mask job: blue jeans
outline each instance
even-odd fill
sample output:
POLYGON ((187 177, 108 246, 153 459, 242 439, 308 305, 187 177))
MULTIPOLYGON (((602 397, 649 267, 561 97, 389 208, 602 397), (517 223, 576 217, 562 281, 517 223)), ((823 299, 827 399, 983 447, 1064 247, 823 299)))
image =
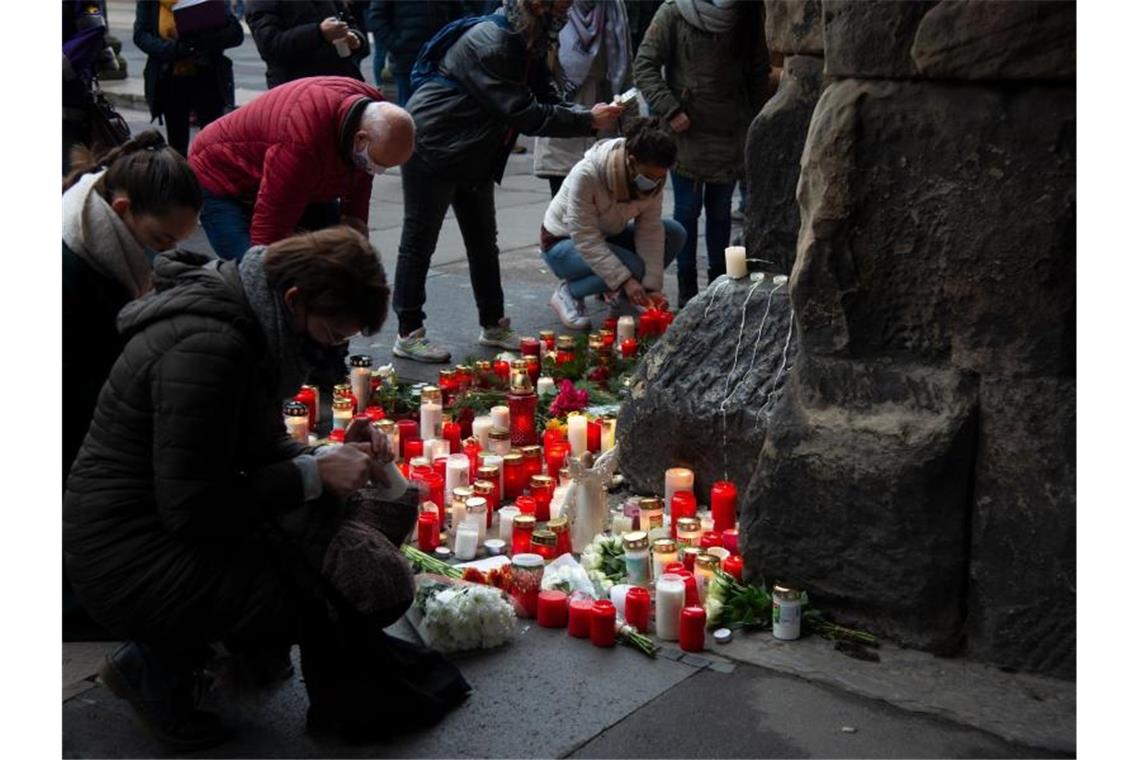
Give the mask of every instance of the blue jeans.
POLYGON ((703 204, 706 216, 706 240, 708 255, 708 276, 709 282, 726 272, 724 250, 729 244, 731 232, 731 208, 734 183, 708 183, 687 178, 673 171, 674 207, 673 218, 684 226, 688 236, 685 244, 677 258, 677 276, 683 292, 686 281, 691 282, 695 296, 696 270, 697 223, 703 204))
MULTIPOLYGON (((579 299, 606 292, 610 290, 603 279, 593 271, 571 240, 567 238, 559 241, 543 253, 544 259, 555 275, 568 283, 568 289, 573 297, 579 299)), ((629 270, 634 278, 640 282, 645 274, 645 262, 635 251, 634 223, 630 222, 624 231, 607 239, 607 245, 629 270)), ((684 246, 687 236, 683 227, 674 220, 662 219, 665 232, 664 268, 669 266, 684 246)))
POLYGON ((394 76, 397 88, 397 104, 401 107, 405 106, 413 93, 411 84, 410 73, 395 73, 394 76))
POLYGON ((214 251, 219 258, 239 261, 251 245, 250 238, 251 213, 248 205, 233 198, 217 196, 202 188, 203 202, 200 214, 200 222, 214 251))
POLYGON ((382 72, 385 66, 386 60, 386 52, 380 39, 374 32, 372 35, 372 63, 375 85, 377 89, 382 89, 382 72))

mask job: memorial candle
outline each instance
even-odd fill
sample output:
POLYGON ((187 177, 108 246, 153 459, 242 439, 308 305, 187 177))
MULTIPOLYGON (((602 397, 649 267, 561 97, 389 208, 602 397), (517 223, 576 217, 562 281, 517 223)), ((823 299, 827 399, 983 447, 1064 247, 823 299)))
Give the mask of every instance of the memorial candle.
POLYGON ((676 467, 666 470, 665 474, 664 495, 664 503, 671 506, 673 495, 679 491, 693 492, 694 476, 692 469, 681 467, 676 467))
POLYGON ((510 368, 510 362, 504 359, 495 359, 493 363, 493 373, 496 382, 500 387, 504 387, 509 384, 510 368))
MULTIPOLYGON (((464 499, 455 498, 451 501, 449 534, 451 547, 454 551, 459 528, 463 525, 466 517, 466 504, 464 499)), ((475 538, 477 539, 477 532, 475 538)))
POLYGON ((747 276, 746 249, 742 246, 728 246, 724 251, 726 270, 727 275, 733 279, 741 279, 747 276))
POLYGON ((739 582, 743 582, 743 558, 738 555, 733 555, 722 561, 722 569, 734 578, 739 582))
POLYGON ((721 531, 736 527, 737 489, 731 481, 717 481, 711 488, 710 500, 714 526, 714 530, 721 531))
POLYGON ((720 533, 715 531, 708 531, 702 533, 699 544, 700 548, 704 550, 714 547, 723 547, 723 541, 720 533))
POLYGON ((556 535, 555 557, 572 552, 572 546, 568 519, 564 517, 554 517, 548 523, 547 528, 556 535))
POLYGON ((490 441, 489 434, 494 425, 492 418, 488 415, 476 416, 472 424, 472 431, 474 436, 478 439, 480 447, 484 450, 489 450, 490 446, 490 441))
POLYGON ((709 587, 715 576, 715 572, 719 567, 719 560, 714 556, 707 554, 700 554, 696 560, 696 570, 694 574, 696 581, 701 603, 703 604, 707 595, 709 587))
POLYGON ((496 488, 492 482, 484 480, 477 480, 471 485, 475 496, 484 499, 487 505, 486 528, 491 528, 494 512, 498 507, 498 503, 495 497, 496 488))
POLYGON ((492 419, 493 427, 508 431, 509 433, 510 425, 510 411, 509 406, 499 405, 491 408, 490 413, 492 419))
POLYGON ((575 457, 580 457, 588 451, 588 447, 587 443, 588 437, 588 421, 586 417, 580 414, 573 414, 568 417, 568 437, 571 449, 571 455, 575 457))
POLYGON ((616 636, 615 626, 616 620, 616 609, 612 602, 605 600, 594 601, 590 624, 590 638, 593 645, 600 647, 611 647, 615 644, 616 636))
POLYGON ((600 423, 596 420, 589 420, 587 426, 587 449, 592 453, 596 453, 601 451, 601 442, 602 428, 600 423))
POLYGON ((702 554, 702 550, 697 546, 684 546, 681 550, 681 559, 686 569, 690 572, 695 572, 696 562, 696 558, 702 554))
POLYGON ((620 345, 620 350, 622 357, 628 359, 636 355, 638 348, 638 344, 635 338, 630 337, 621 340, 620 345))
POLYGON ((568 598, 564 592, 555 590, 545 590, 538 594, 537 621, 540 626, 551 628, 561 628, 567 626, 568 612, 568 598))
POLYGON ((504 490, 503 497, 505 501, 515 501, 523 493, 527 483, 521 453, 513 451, 503 456, 504 490))
POLYGON ((535 529, 535 520, 533 515, 519 514, 513 518, 511 540, 512 554, 530 553, 532 536, 535 529))
POLYGON ((700 521, 694 517, 682 517, 674 520, 674 525, 677 543, 684 547, 700 547, 701 533, 700 521))
POLYGON ((454 454, 462 451, 461 434, 461 427, 459 423, 452 421, 445 421, 442 426, 442 438, 448 442, 449 446, 449 453, 454 454))
POLYGON ((547 562, 553 561, 556 557, 556 553, 557 536, 551 531, 547 529, 539 529, 532 532, 530 552, 542 557, 547 562))
POLYGON ((302 385, 294 400, 298 401, 305 404, 308 410, 309 426, 309 431, 315 431, 319 422, 319 391, 315 386, 307 385, 302 385))
POLYGON ((421 390, 420 419, 420 437, 425 440, 441 438, 442 433, 442 394, 438 387, 428 386, 421 390))
POLYGON ((611 513, 611 533, 615 536, 621 537, 628 533, 633 531, 633 519, 619 510, 613 510, 611 513))
POLYGON ((522 455, 524 471, 529 485, 529 479, 536 475, 542 475, 543 466, 542 447, 537 445, 529 445, 520 447, 519 452, 522 455))
POLYGON ((656 528, 664 527, 664 508, 661 500, 655 497, 640 498, 638 502, 639 510, 639 530, 644 531, 648 533, 656 528))
POLYGON ((507 454, 511 450, 510 434, 510 430, 503 428, 496 427, 493 426, 489 434, 489 451, 494 454, 501 456, 507 454))
POLYGON ((550 520, 550 506, 554 490, 554 479, 545 475, 532 475, 529 482, 530 494, 534 499, 536 504, 535 516, 538 521, 545 522, 550 520))
POLYGON ((364 411, 364 413, 372 423, 378 423, 386 419, 386 415, 382 407, 375 405, 367 407, 364 411))
POLYGON ((468 457, 469 463, 469 472, 473 482, 476 478, 476 473, 479 466, 479 454, 481 450, 478 439, 473 436, 463 441, 461 449, 462 453, 468 457))
POLYGON ((483 453, 480 454, 481 467, 495 467, 498 471, 498 479, 499 487, 498 498, 501 503, 507 501, 505 494, 505 480, 502 465, 503 460, 502 456, 495 454, 483 453))
POLYGON ((616 440, 616 419, 612 417, 604 417, 600 419, 601 429, 601 452, 605 452, 610 450, 615 446, 616 440))
POLYGON ((537 339, 532 337, 522 337, 519 341, 519 350, 522 357, 531 356, 539 357, 542 343, 537 339))
POLYGON ((433 552, 439 544, 439 524, 438 515, 434 512, 424 512, 419 515, 417 523, 417 544, 422 551, 429 553, 433 552))
POLYGON ((653 577, 659 579, 664 575, 668 566, 676 562, 677 556, 677 545, 675 541, 671 539, 658 539, 652 543, 652 555, 653 577))
POLYGON ((464 524, 476 528, 478 535, 478 543, 482 544, 486 537, 487 524, 489 512, 486 500, 481 497, 476 496, 472 496, 466 500, 466 504, 467 513, 465 517, 464 524))
POLYGON ((616 332, 618 341, 623 341, 627 339, 633 339, 635 336, 635 319, 631 316, 622 316, 617 320, 616 332))
POLYGON ((585 596, 576 596, 571 599, 569 604, 568 631, 569 635, 579 638, 588 638, 590 634, 590 624, 593 608, 593 600, 585 596))
POLYGON ((627 622, 641 633, 647 633, 649 626, 650 600, 649 590, 636 586, 628 590, 625 601, 625 612, 624 616, 627 622))
POLYGON ((519 510, 521 514, 528 515, 536 518, 537 504, 536 500, 532 496, 526 495, 520 495, 515 501, 515 505, 519 510))
POLYGON ((476 555, 478 546, 478 530, 470 524, 463 524, 456 530, 455 545, 455 554, 456 558, 462 561, 469 561, 474 559, 476 555))
POLYGON ((537 381, 536 386, 536 391, 540 398, 546 394, 555 394, 555 384, 553 378, 545 376, 540 376, 537 381))
MULTIPOLYGON (((527 356, 524 360, 528 376, 532 384, 532 386, 537 386, 541 373, 541 359, 537 356, 527 356)), ((536 395, 538 394, 537 387, 536 388, 536 395)))
POLYGON ((332 405, 333 413, 333 430, 346 430, 353 416, 353 401, 347 397, 342 397, 334 400, 332 405))
POLYGON ((535 416, 537 408, 537 396, 527 370, 525 362, 513 362, 508 398, 510 440, 513 446, 525 446, 535 444, 538 438, 535 423, 535 416))
POLYGON ((738 528, 730 528, 722 531, 723 546, 733 554, 740 554, 739 533, 738 528))
POLYGON ((570 452, 570 446, 568 442, 561 441, 557 441, 552 443, 548 443, 545 449, 546 469, 546 473, 552 477, 556 477, 564 465, 566 458, 570 452))
POLYGON ((483 463, 475 470, 477 480, 490 482, 493 487, 493 498, 489 499, 489 503, 493 505, 492 509, 496 511, 503 502, 500 475, 498 466, 485 464, 485 459, 479 458, 483 463))
POLYGON ((395 422, 398 432, 398 442, 400 445, 400 458, 406 461, 410 459, 414 456, 422 455, 422 444, 418 453, 411 456, 407 454, 405 449, 407 441, 413 439, 420 439, 419 432, 419 425, 417 421, 409 420, 399 420, 395 422))
POLYGON ((302 402, 293 400, 285 403, 283 411, 285 428, 290 437, 300 443, 308 445, 309 429, 309 408, 302 402))
POLYGON ((656 633, 658 638, 665 641, 676 641, 679 635, 680 615, 685 603, 685 584, 683 579, 680 575, 672 574, 664 574, 656 583, 656 633))
MULTIPOLYGON (((450 455, 446 454, 442 454, 432 457, 432 469, 443 478, 446 484, 447 474, 447 467, 448 459, 450 455)), ((449 495, 451 493, 450 489, 446 489, 449 495)))
POLYGON ((682 650, 688 652, 700 652, 704 650, 704 645, 706 621, 706 612, 702 606, 689 606, 682 609, 679 634, 679 645, 682 650))
POLYGON ((361 354, 349 356, 350 372, 350 382, 353 394, 356 399, 356 413, 363 413, 369 404, 371 397, 372 359, 370 355, 361 354))
POLYGON ((445 489, 447 498, 451 497, 456 487, 470 485, 470 463, 468 457, 464 454, 450 454, 446 460, 446 474, 445 489))
POLYGON ((557 338, 556 344, 557 348, 555 360, 556 366, 561 366, 574 360, 575 356, 575 339, 571 336, 562 335, 557 338))
POLYGON ((441 369, 439 372, 439 382, 438 386, 441 392, 441 396, 444 407, 451 407, 458 390, 458 384, 455 369, 441 369))
POLYGON ((555 351, 556 345, 556 336, 554 331, 548 330, 544 330, 539 332, 539 339, 542 345, 542 349, 547 352, 555 351))
POLYGON ((541 579, 544 567, 544 562, 541 556, 525 552, 515 554, 512 559, 510 573, 509 593, 519 604, 523 610, 523 616, 534 618, 537 614, 541 579))
POLYGON ((502 506, 497 511, 499 518, 499 538, 511 546, 513 554, 513 521, 519 514, 518 508, 514 506, 502 506))
POLYGON ((431 502, 442 508, 447 502, 445 496, 445 478, 429 468, 429 470, 421 476, 421 479, 428 489, 428 497, 431 502))

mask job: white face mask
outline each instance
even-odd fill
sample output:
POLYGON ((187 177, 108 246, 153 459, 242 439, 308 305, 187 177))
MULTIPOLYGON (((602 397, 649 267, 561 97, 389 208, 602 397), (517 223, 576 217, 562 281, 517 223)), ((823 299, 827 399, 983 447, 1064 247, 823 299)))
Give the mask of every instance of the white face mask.
POLYGON ((353 156, 354 162, 357 167, 373 176, 378 176, 383 174, 387 171, 388 167, 375 163, 370 157, 368 153, 369 143, 365 143, 361 149, 354 151, 353 156))

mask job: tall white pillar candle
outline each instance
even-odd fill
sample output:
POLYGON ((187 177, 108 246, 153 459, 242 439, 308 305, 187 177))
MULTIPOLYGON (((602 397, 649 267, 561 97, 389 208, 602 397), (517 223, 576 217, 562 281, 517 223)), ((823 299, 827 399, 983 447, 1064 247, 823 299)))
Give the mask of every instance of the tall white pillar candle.
MULTIPOLYGON (((370 359, 368 366, 353 366, 350 375, 350 381, 353 394, 357 398, 356 414, 363 414, 371 399, 371 376, 370 359)), ((361 357, 352 358, 359 361, 361 357)))
POLYGON ((456 558, 462 561, 469 561, 475 558, 479 540, 478 531, 473 525, 466 524, 460 526, 456 532, 455 549, 456 558))
POLYGON ((504 430, 510 430, 509 406, 496 406, 491 408, 491 418, 494 427, 498 427, 504 430))
POLYGON ((491 416, 487 415, 476 416, 472 423, 472 433, 479 441, 480 448, 483 450, 489 450, 489 433, 494 424, 491 416))
POLYGON ((746 250, 743 246, 730 246, 725 249, 725 254, 726 272, 731 279, 740 279, 747 276, 746 250))
POLYGON ((568 417, 568 437, 571 448, 571 456, 578 457, 588 451, 587 442, 587 432, 588 422, 586 417, 580 414, 568 417))
POLYGON ((615 341, 615 345, 620 344, 621 341, 628 338, 635 338, 635 319, 631 316, 622 316, 618 318, 617 333, 615 341))
POLYGON ((513 520, 519 513, 519 509, 512 505, 500 507, 497 511, 499 519, 499 537, 510 547, 513 535, 513 520))
POLYGON ((656 633, 659 639, 670 641, 678 641, 681 611, 684 606, 685 594, 685 583, 681 576, 672 573, 668 573, 661 576, 656 583, 656 633))
POLYGON ((464 454, 452 454, 447 457, 445 484, 445 497, 451 500, 454 489, 461 486, 468 486, 470 479, 469 475, 470 459, 464 454))
POLYGON ((430 439, 436 439, 442 437, 442 404, 432 401, 421 403, 420 414, 420 438, 426 442, 430 439))
POLYGON ((454 550, 459 528, 463 525, 466 519, 466 507, 465 502, 461 499, 453 499, 451 502, 451 520, 450 533, 451 545, 454 550))
POLYGON ((664 503, 665 508, 671 512, 672 496, 678 491, 693 492, 694 475, 691 469, 680 467, 674 467, 665 471, 665 486, 664 490, 665 494, 664 503))

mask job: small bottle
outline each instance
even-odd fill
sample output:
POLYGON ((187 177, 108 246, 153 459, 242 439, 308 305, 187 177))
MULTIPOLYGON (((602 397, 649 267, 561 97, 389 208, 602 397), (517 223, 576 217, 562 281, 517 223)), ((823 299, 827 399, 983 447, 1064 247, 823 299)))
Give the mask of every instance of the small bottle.
POLYGON ((631 585, 642 587, 649 587, 649 571, 648 535, 642 531, 635 531, 626 534, 624 540, 626 572, 631 585))

